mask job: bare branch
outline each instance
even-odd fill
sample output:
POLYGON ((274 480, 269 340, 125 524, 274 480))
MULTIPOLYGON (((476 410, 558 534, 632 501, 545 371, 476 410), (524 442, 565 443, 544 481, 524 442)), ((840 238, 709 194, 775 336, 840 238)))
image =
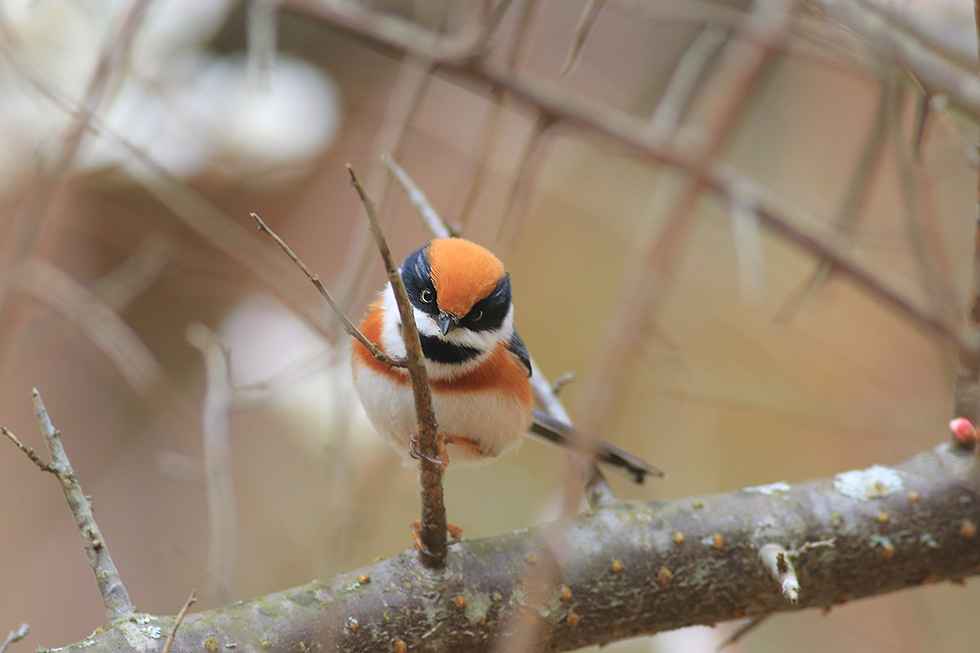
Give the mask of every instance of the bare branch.
MULTIPOLYGON (((373 152, 390 152, 395 159, 401 159, 408 132, 433 81, 431 61, 426 57, 406 53, 394 85, 388 96, 384 114, 385 118, 369 149, 373 152)), ((362 296, 372 276, 366 272, 373 263, 373 239, 369 231, 359 231, 354 232, 347 250, 347 255, 337 281, 336 293, 341 305, 346 306, 355 298, 362 296)), ((384 172, 379 165, 371 165, 365 187, 371 188, 378 200, 379 210, 383 213, 389 205, 393 190, 391 172, 384 172)))
POLYGON ((827 19, 839 23, 852 32, 857 34, 877 52, 887 57, 908 71, 923 88, 928 95, 947 94, 951 103, 976 120, 980 113, 980 81, 975 70, 967 69, 946 57, 943 53, 930 46, 928 37, 918 31, 919 27, 912 21, 901 21, 889 15, 889 3, 876 3, 864 1, 844 2, 837 0, 809 0, 827 19))
POLYGON ((581 58, 585 42, 595 23, 602 8, 607 0, 589 0, 583 9, 574 33, 572 43, 559 77, 564 78, 577 68, 581 58))
POLYGON ((20 450, 42 471, 48 472, 57 475, 58 471, 42 459, 38 453, 31 447, 22 443, 6 426, 0 426, 0 431, 10 439, 14 444, 20 450))
POLYGON ((197 600, 195 591, 193 589, 191 594, 174 620, 173 624, 166 641, 162 653, 170 653, 177 630, 191 607, 197 600))
POLYGON ((381 160, 398 181, 410 201, 422 218, 429 230, 438 238, 446 238, 459 236, 452 228, 435 210, 422 190, 389 153, 382 153, 381 160))
POLYGON ((723 639, 717 646, 716 651, 720 651, 729 646, 735 644, 748 634, 754 630, 766 620, 769 615, 764 615, 748 619, 740 626, 723 639))
POLYGON ((549 129, 554 123, 554 117, 540 112, 535 120, 518 156, 505 203, 505 216, 499 227, 496 239, 505 251, 512 248, 520 232, 520 227, 539 167, 545 152, 546 137, 549 129))
POLYGON ((191 323, 184 332, 188 342, 200 352, 204 360, 206 384, 202 421, 205 481, 209 521, 208 574, 212 589, 222 601, 230 601, 234 593, 234 573, 236 554, 237 525, 235 496, 231 468, 231 458, 228 425, 229 412, 234 399, 230 379, 230 365, 228 352, 214 332, 199 323, 191 323))
POLYGON ((92 342, 130 386, 143 396, 147 396, 167 383, 164 369, 143 341, 115 310, 89 289, 76 281, 62 270, 39 259, 28 262, 21 287, 49 306, 67 322, 92 342))
POLYGON ((682 116, 704 76, 708 64, 717 54, 731 34, 731 28, 726 24, 710 23, 700 32, 687 49, 677 65, 651 119, 648 134, 654 141, 665 142, 678 127, 682 116))
POLYGON ((247 9, 248 71, 251 82, 258 88, 264 91, 271 91, 271 74, 275 64, 277 41, 277 13, 279 0, 249 0, 247 9))
MULTIPOLYGON (((889 124, 887 118, 890 111, 890 105, 896 100, 889 91, 890 82, 887 80, 879 86, 875 112, 868 126, 867 133, 860 155, 849 178, 848 184, 834 220, 835 238, 842 242, 850 237, 857 225, 860 211, 872 189, 871 181, 877 173, 882 161, 889 124)), ((781 326, 786 326, 791 322, 796 313, 831 277, 834 270, 828 260, 821 258, 815 270, 799 289, 791 295, 777 315, 775 322, 781 326)))
POLYGON ((28 635, 30 631, 30 626, 23 622, 18 629, 10 631, 7 637, 1 645, 0 643, 0 653, 5 653, 10 644, 19 641, 28 635))
POLYGON ((415 321, 414 312, 397 265, 390 252, 379 223, 374 204, 355 175, 352 166, 347 164, 352 184, 358 192, 366 211, 371 229, 386 269, 386 274, 394 292, 400 315, 402 337, 405 345, 407 368, 411 381, 418 427, 420 489, 422 504, 422 513, 419 533, 422 544, 420 550, 421 560, 425 566, 436 569, 444 568, 447 551, 447 523, 443 497, 442 477, 443 468, 436 460, 440 454, 436 421, 431 399, 431 393, 419 335, 415 321))
MULTIPOLYGON (((843 476, 869 476, 860 471, 763 492, 753 488, 697 498, 619 504, 526 531, 459 543, 458 554, 448 557, 446 574, 425 574, 412 550, 331 579, 186 617, 174 642, 178 650, 190 649, 218 631, 229 641, 245 641, 256 632, 276 632, 270 653, 311 647, 352 651, 465 650, 474 653, 507 650, 514 637, 534 632, 535 650, 561 651, 698 624, 710 624, 804 609, 823 609, 840 602, 980 574, 977 525, 980 521, 980 470, 976 457, 945 444, 888 470, 895 483, 862 488, 839 481, 843 476), (795 604, 785 599, 759 554, 764 545, 781 541, 804 590, 795 604), (551 579, 544 588, 526 586, 531 577, 551 579), (528 591, 547 601, 529 604, 528 591), (555 570, 539 577, 536 566, 555 570)), ((61 650, 65 653, 85 653, 91 646, 120 653, 135 650, 122 629, 115 626, 61 650)))
POLYGON ((779 584, 784 597, 792 603, 797 603, 799 599, 800 585, 795 569, 787 551, 780 544, 770 543, 763 546, 758 553, 765 567, 779 584))
MULTIPOLYGON (((965 418, 972 426, 980 422, 980 357, 966 357, 961 352, 957 361, 956 377, 953 396, 953 415, 959 418, 965 418)), ((980 333, 980 223, 975 213, 974 220, 976 231, 974 237, 973 253, 970 280, 970 297, 966 317, 969 330, 976 336, 980 333)), ((978 36, 980 39, 980 0, 975 0, 974 10, 978 36)), ((966 449, 972 449, 974 443, 956 438, 954 433, 953 442, 966 449)), ((980 171, 978 171, 977 188, 980 193, 980 171)), ((980 207, 976 207, 975 211, 980 212, 980 207)))
POLYGON ((94 518, 90 499, 84 493, 77 479, 61 440, 60 432, 54 428, 38 391, 34 389, 32 393, 36 418, 51 457, 47 471, 51 471, 59 480, 91 567, 104 602, 108 623, 131 617, 136 611, 109 553, 108 547, 94 518))
POLYGON ((348 334, 355 338, 369 350, 375 358, 393 367, 406 367, 406 361, 392 357, 378 348, 376 344, 370 341, 351 321, 323 285, 319 278, 292 250, 255 212, 250 214, 257 222, 260 230, 268 234, 303 272, 314 285, 340 320, 348 334))

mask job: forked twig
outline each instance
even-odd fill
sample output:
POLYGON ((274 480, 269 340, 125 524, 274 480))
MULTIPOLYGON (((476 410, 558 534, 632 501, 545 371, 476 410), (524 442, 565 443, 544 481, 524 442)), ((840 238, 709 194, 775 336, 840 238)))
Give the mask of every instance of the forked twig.
POLYGON ((21 640, 29 634, 30 630, 30 626, 23 622, 18 629, 10 631, 3 643, 0 643, 0 653, 5 653, 10 644, 21 640))
POLYGON ((36 418, 51 458, 47 464, 31 448, 24 445, 5 427, 0 427, 3 433, 29 457, 41 470, 54 474, 60 483, 101 594, 109 623, 132 616, 136 611, 117 569, 109 553, 108 548, 93 515, 91 501, 81 488, 61 440, 60 432, 53 426, 37 389, 33 389, 32 394, 36 418))

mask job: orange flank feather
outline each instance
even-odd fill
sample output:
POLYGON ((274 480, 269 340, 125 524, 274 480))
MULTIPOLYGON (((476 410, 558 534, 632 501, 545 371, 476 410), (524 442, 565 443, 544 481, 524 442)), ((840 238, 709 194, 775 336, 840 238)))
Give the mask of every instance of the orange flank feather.
POLYGON ((467 314, 476 302, 485 297, 492 291, 505 272, 504 266, 496 257, 483 247, 469 241, 457 238, 431 240, 426 250, 439 307, 457 317, 462 317, 467 314))
MULTIPOLYGON (((532 391, 525 369, 511 358, 503 344, 499 344, 489 359, 475 369, 450 379, 429 379, 433 392, 454 392, 463 393, 490 390, 497 390, 518 400, 529 408, 532 403, 532 391)), ((355 339, 352 350, 352 357, 358 358, 365 366, 394 380, 403 385, 409 385, 408 371, 392 367, 376 359, 365 346, 355 339)), ((381 338, 383 314, 379 299, 371 307, 360 328, 365 337, 376 344, 382 351, 381 338)))

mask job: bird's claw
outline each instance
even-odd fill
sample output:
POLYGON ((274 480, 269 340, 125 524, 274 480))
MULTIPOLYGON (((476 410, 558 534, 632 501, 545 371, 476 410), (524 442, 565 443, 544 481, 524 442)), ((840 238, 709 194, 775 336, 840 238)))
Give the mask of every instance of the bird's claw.
POLYGON ((428 456, 422 452, 417 432, 412 432, 409 437, 409 454, 414 459, 423 459, 431 463, 447 467, 449 463, 449 459, 445 439, 441 433, 437 434, 438 450, 438 455, 435 457, 428 456))

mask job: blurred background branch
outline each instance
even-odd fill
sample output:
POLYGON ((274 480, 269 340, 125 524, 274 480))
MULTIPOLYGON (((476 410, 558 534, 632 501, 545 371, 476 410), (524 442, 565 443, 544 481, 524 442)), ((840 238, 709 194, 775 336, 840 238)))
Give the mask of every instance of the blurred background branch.
MULTIPOLYGON (((690 1, 381 0, 191 1, 56 3, 0 1, 0 320, 4 421, 15 433, 30 433, 33 415, 13 399, 40 385, 53 412, 83 443, 74 461, 114 543, 114 557, 140 609, 168 614, 199 586, 202 608, 218 608, 208 571, 223 563, 225 591, 244 599, 363 565, 407 547, 404 525, 417 510, 415 473, 391 457, 351 401, 343 331, 286 261, 254 232, 248 213, 259 212, 318 271, 352 317, 383 283, 342 164, 363 170, 397 260, 430 237, 379 156, 390 151, 449 224, 499 254, 512 272, 519 330, 547 377, 578 372, 561 396, 573 420, 670 471, 669 480, 640 490, 610 478, 616 495, 637 499, 685 497, 784 479, 792 482, 910 456, 944 438, 953 396, 960 415, 978 407, 976 335, 965 318, 973 296, 979 83, 974 9, 966 1, 690 1), (233 520, 208 515, 201 413, 207 386, 202 358, 183 337, 190 323, 206 324, 231 351, 228 382, 237 392, 226 414, 233 520), (214 523, 235 523, 234 561, 208 559, 214 523)), ((14 456, 0 456, 0 512, 13 527, 0 550, 0 613, 33 624, 26 646, 81 639, 101 617, 90 583, 56 496, 14 456)), ((803 612, 767 620, 736 644, 743 650, 967 649, 980 635, 968 612, 978 590, 939 584, 834 610, 827 618, 803 612)), ((528 527, 561 515, 567 471, 562 454, 528 441, 518 456, 479 470, 449 470, 445 494, 451 519, 474 538, 528 527)), ((725 639, 723 628, 695 628, 607 647, 616 653, 705 649, 725 639)))

